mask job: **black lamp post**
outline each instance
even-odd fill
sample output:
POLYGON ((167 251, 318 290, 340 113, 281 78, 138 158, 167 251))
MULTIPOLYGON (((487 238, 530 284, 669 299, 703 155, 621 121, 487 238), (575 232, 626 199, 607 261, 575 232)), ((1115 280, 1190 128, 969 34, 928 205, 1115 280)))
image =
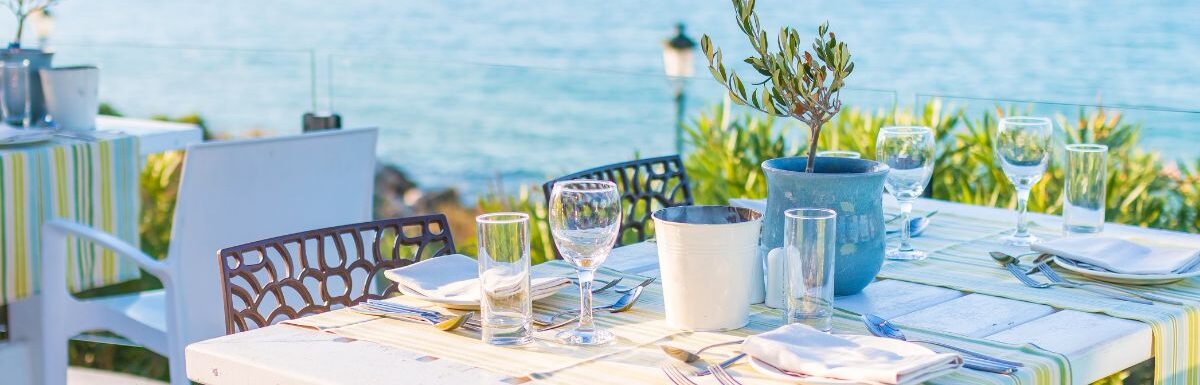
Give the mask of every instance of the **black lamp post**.
POLYGON ((665 72, 672 84, 674 90, 676 107, 676 152, 682 155, 683 147, 683 129, 686 100, 685 90, 687 78, 694 74, 694 55, 696 43, 685 34, 685 25, 681 22, 676 25, 676 35, 663 43, 663 59, 665 72))

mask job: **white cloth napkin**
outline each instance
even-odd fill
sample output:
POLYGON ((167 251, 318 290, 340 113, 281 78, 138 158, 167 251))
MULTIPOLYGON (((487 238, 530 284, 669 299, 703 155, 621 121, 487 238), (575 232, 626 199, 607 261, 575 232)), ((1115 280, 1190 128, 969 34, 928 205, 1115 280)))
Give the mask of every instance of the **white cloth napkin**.
POLYGON ((1188 271, 1200 262, 1200 250, 1141 245, 1127 240, 1100 236, 1087 236, 1083 237, 1067 237, 1031 245, 1032 250, 1094 265, 1117 273, 1132 274, 1170 274, 1188 271))
POLYGON ((742 351, 754 358, 782 370, 812 376, 874 384, 898 385, 919 383, 944 374, 962 365, 962 360, 958 355, 933 352, 923 347, 908 342, 869 336, 826 334, 803 324, 790 324, 768 332, 748 337, 742 345, 742 351))
MULTIPOLYGON (((477 261, 462 254, 452 254, 428 259, 411 265, 386 271, 384 276, 415 292, 427 297, 456 301, 478 302, 480 298, 480 284, 477 261)), ((531 275, 530 287, 531 295, 535 295, 551 290, 557 290, 571 282, 563 277, 535 273, 531 275)), ((514 290, 518 288, 519 278, 510 285, 506 285, 514 290)))

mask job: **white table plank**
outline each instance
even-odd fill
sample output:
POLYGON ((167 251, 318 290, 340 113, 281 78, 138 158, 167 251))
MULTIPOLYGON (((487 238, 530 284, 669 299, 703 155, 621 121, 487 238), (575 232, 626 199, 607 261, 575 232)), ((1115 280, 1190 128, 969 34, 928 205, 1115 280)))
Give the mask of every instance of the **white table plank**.
POLYGON ((238 384, 293 384, 297 385, 336 384, 474 384, 500 385, 518 382, 508 377, 472 367, 366 341, 358 341, 288 325, 277 325, 191 344, 186 349, 187 377, 193 381, 211 385, 238 384))
POLYGON ((896 323, 921 327, 975 337, 984 337, 1053 313, 1054 309, 1049 306, 979 294, 971 294, 891 319, 896 323))
POLYGON ((838 297, 834 300, 837 307, 852 311, 859 314, 872 314, 888 319, 897 317, 923 309, 961 297, 963 293, 956 290, 896 280, 882 280, 871 283, 863 292, 855 295, 838 297))
POLYGON ((1034 320, 986 337, 991 340, 1016 344, 1032 343, 1047 350, 1062 353, 1068 357, 1076 374, 1075 384, 1088 384, 1103 377, 1115 368, 1127 368, 1139 363, 1152 354, 1152 337, 1150 329, 1143 323, 1101 315, 1070 310, 1063 310, 1050 315, 1034 320))

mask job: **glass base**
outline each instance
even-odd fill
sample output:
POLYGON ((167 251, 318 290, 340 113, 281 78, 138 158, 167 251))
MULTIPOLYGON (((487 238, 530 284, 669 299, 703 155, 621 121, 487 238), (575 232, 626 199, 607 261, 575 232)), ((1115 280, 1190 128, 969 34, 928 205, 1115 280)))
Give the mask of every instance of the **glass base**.
POLYGON ((925 252, 917 250, 902 251, 898 249, 889 249, 884 257, 889 260, 906 261, 917 261, 926 259, 927 255, 925 252))
POLYGON ((567 345, 586 346, 592 346, 605 345, 615 341, 615 337, 611 332, 600 329, 593 329, 585 331, 577 328, 560 332, 555 336, 559 341, 567 345))
POLYGON ((1039 240, 1037 237, 1031 234, 1020 235, 1014 234, 1004 237, 1003 242, 1005 245, 1014 246, 1026 247, 1031 245, 1039 240))

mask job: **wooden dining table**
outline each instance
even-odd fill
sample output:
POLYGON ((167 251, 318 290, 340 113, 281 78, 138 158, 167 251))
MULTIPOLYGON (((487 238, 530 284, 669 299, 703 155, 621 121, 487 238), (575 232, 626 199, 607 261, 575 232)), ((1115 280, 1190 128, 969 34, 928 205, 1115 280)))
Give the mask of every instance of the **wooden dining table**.
MULTIPOLYGON (((1153 359, 1153 334, 1149 324, 1099 313, 1064 309, 1043 304, 904 280, 880 278, 858 294, 836 298, 835 307, 860 314, 869 313, 893 320, 898 324, 1001 343, 1030 346, 1061 355, 1069 364, 1069 384, 1086 384, 1153 359)), ((515 378, 462 363, 387 345, 284 324, 270 326, 195 343, 186 348, 187 374, 191 380, 206 384, 363 384, 386 383, 425 384, 512 384, 555 380, 515 378)), ((639 243, 615 249, 604 267, 646 276, 658 276, 657 247, 652 243, 639 243)), ((971 217, 1011 220, 1015 223, 1016 214, 1009 210, 922 199, 916 205, 918 209, 971 217)), ((1106 234, 1169 238, 1200 245, 1199 236, 1113 224, 1107 224, 1106 234)), ((1062 225, 1060 217, 1031 213, 1030 220, 1048 230, 1062 225)), ((733 204, 760 208, 763 202, 739 200, 733 204)), ((936 233, 938 221, 935 217, 929 233, 936 233)), ((980 258, 986 258, 986 251, 980 251, 980 258)))

